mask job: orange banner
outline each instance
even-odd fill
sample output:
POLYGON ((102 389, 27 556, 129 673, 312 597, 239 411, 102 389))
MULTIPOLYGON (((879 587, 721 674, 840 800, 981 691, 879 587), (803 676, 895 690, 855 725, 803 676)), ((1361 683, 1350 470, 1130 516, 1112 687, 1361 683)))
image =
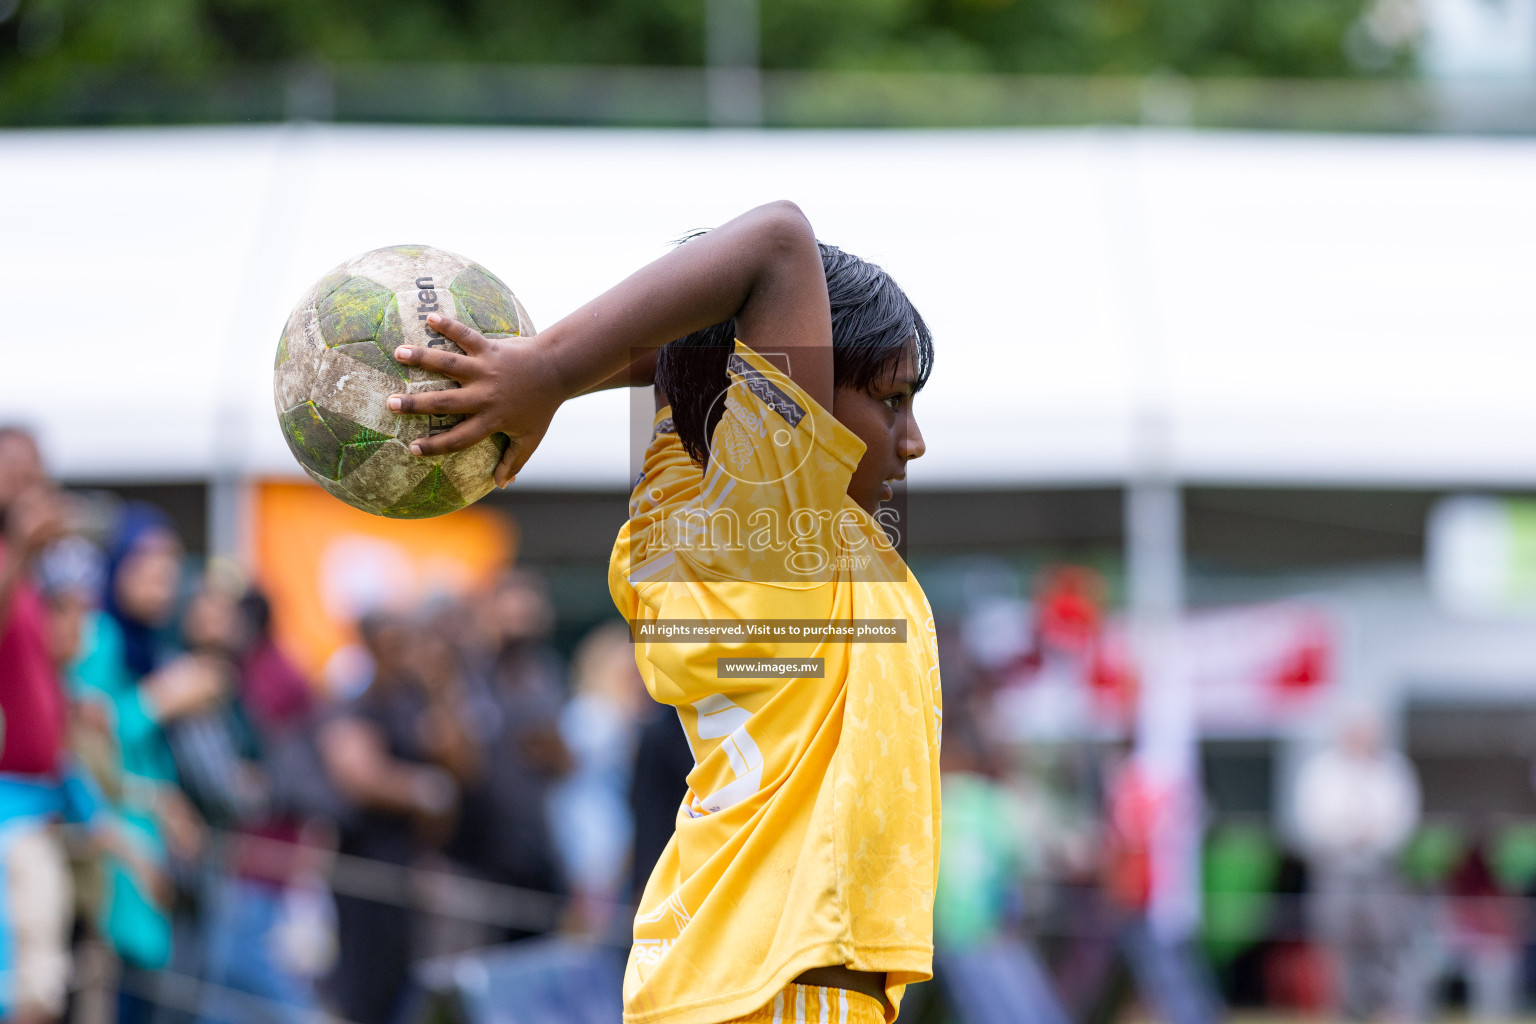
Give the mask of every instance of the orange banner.
POLYGON ((486 508, 473 507, 429 520, 394 520, 357 511, 310 483, 269 481, 256 484, 253 505, 253 536, 256 576, 272 601, 276 634, 283 647, 318 681, 335 652, 355 641, 354 624, 360 615, 376 609, 409 610, 434 597, 459 597, 491 581, 514 562, 517 530, 510 518, 486 508))

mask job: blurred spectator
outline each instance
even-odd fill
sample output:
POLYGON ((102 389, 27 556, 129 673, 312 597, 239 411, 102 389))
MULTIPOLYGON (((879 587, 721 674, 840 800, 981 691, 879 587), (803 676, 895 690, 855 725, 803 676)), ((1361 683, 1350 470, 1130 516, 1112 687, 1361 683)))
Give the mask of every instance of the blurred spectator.
MULTIPOLYGON (((111 796, 138 858, 109 858, 101 894, 100 928, 115 950, 131 967, 159 968, 169 960, 170 944, 167 842, 178 845, 190 856, 202 842, 195 815, 177 787, 174 761, 161 726, 183 715, 195 714, 218 697, 221 680, 216 670, 195 659, 172 659, 158 638, 173 616, 180 574, 181 547, 165 518, 144 505, 126 508, 109 546, 102 611, 90 614, 84 624, 79 657, 72 669, 73 684, 81 701, 82 744, 93 751, 91 760, 110 774, 99 781, 111 796)), ((148 1012, 130 996, 125 996, 125 1017, 148 1012)))
POLYGON ((1282 855, 1269 830, 1255 822, 1227 822, 1212 830, 1203 854, 1204 945, 1230 1004, 1238 1006, 1262 1006, 1266 998, 1264 965, 1271 952, 1270 933, 1277 911, 1274 896, 1282 855))
POLYGON ((1317 1016, 1327 1009, 1331 997, 1330 973, 1326 958, 1309 936, 1306 919, 1311 886, 1307 862, 1293 850, 1285 849, 1275 872, 1274 897, 1268 930, 1271 937, 1264 965, 1264 988, 1266 1000, 1271 1006, 1317 1016))
MULTIPOLYGON (((410 652, 410 668, 425 698, 418 723, 419 738, 427 755, 449 772, 463 795, 480 783, 485 759, 476 720, 477 706, 457 641, 464 617, 464 606, 440 598, 429 601, 410 652)), ((430 849, 424 849, 417 865, 429 872, 418 876, 420 903, 412 955, 421 958, 459 953, 494 942, 499 932, 477 912, 483 909, 474 887, 454 884, 456 878, 474 879, 479 871, 462 860, 458 837, 465 825, 466 812, 461 802, 455 821, 433 835, 430 849)))
POLYGON ((315 699, 312 689, 288 655, 277 645, 272 633, 272 609, 267 597, 259 590, 251 588, 238 600, 241 632, 240 659, 241 697, 258 728, 265 734, 282 731, 305 721, 315 709, 315 699))
POLYGON ((15 428, 0 429, 0 617, 0 930, 0 1018, 25 1024, 38 1024, 59 1018, 65 1003, 72 901, 67 859, 56 826, 64 811, 62 777, 66 735, 66 705, 57 666, 62 640, 55 636, 46 605, 29 578, 37 557, 62 531, 62 502, 46 481, 37 449, 29 434, 15 428))
POLYGON ((1468 991, 1468 1010, 1472 1021, 1507 1021, 1515 1017, 1521 946, 1521 917, 1516 904, 1501 886, 1489 862, 1484 842, 1472 843, 1448 880, 1451 932, 1449 945, 1452 958, 1462 969, 1468 991))
POLYGON ((631 850, 631 867, 628 902, 638 903, 651 873, 674 834, 677 815, 688 791, 687 776, 694 766, 693 755, 675 707, 651 702, 639 726, 629 794, 629 805, 634 829, 631 850))
POLYGON ((205 580, 192 596, 181 618, 181 641, 187 652, 218 673, 220 684, 218 696, 201 709, 166 724, 166 734, 176 765, 180 784, 204 820, 224 829, 261 814, 266 798, 254 762, 258 756, 255 737, 238 698, 237 661, 240 629, 234 596, 211 580, 205 580))
POLYGON ((301 949, 294 947, 293 919, 315 901, 329 899, 317 877, 318 866, 305 841, 305 823, 291 802, 287 807, 269 769, 289 748, 284 743, 309 724, 313 701, 307 684, 270 636, 270 609, 263 595, 252 589, 235 602, 216 588, 208 587, 194 601, 183 623, 189 647, 222 645, 236 674, 235 699, 226 711, 230 737, 241 743, 240 756, 227 805, 234 830, 225 875, 213 891, 206 911, 207 955, 205 978, 213 984, 205 994, 201 1017, 216 1022, 268 1021, 275 1024, 306 1019, 316 1006, 312 980, 328 962, 326 951, 332 946, 323 907, 304 924, 311 938, 301 949), (240 1000, 241 995, 257 996, 260 1001, 240 1000))
POLYGON ((1000 783, 997 757, 986 747, 973 716, 953 708, 947 717, 942 782, 945 813, 942 825, 943 850, 934 911, 934 944, 948 950, 961 951, 998 938, 1018 908, 1025 856, 1024 811, 1014 794, 1000 783))
POLYGON ((1349 718, 1335 743, 1313 755, 1302 767, 1295 792, 1297 826, 1304 850, 1311 862, 1314 889, 1313 928, 1334 958, 1339 1010, 1351 1020, 1363 1020, 1390 1009, 1411 1014, 1413 979, 1408 976, 1407 947, 1409 919, 1395 860, 1412 833, 1421 810, 1417 777, 1405 756, 1385 745, 1380 720, 1370 713, 1357 712, 1349 718))
MULTIPOLYGON (((470 653, 477 663, 474 722, 485 772, 466 792, 460 826, 451 848, 456 858, 488 880, 541 893, 562 894, 567 890, 557 858, 549 818, 550 787, 571 769, 571 757, 560 734, 563 664, 546 640, 553 625, 553 611, 542 577, 518 570, 503 578, 480 608, 480 649, 470 653)), ((547 931, 556 924, 547 902, 529 901, 523 926, 507 929, 502 938, 514 939, 547 931)))
MULTIPOLYGON (((411 865, 424 847, 446 834, 457 813, 460 787, 449 766, 439 760, 455 740, 446 734, 433 689, 416 675, 422 660, 413 653, 423 636, 402 616, 380 611, 365 618, 359 628, 374 665, 373 679, 361 695, 336 710, 320 731, 320 749, 329 777, 352 809, 340 827, 339 852, 403 867, 411 865)), ((331 979, 340 1015, 359 1024, 385 1024, 396 1011, 408 973, 415 929, 408 888, 403 884, 374 900, 355 895, 339 884, 336 898, 338 959, 331 979)))
POLYGON ((1123 965, 1156 1018, 1175 1024, 1208 1024, 1223 1017, 1225 1010, 1207 961, 1191 941, 1156 928, 1149 914, 1155 881, 1152 865, 1153 843, 1168 815, 1181 813, 1182 793, 1176 785, 1155 779, 1132 747, 1111 752, 1104 773, 1104 824, 1100 856, 1103 887, 1098 899, 1084 900, 1077 909, 1088 936, 1080 946, 1063 990, 1079 1016, 1112 1012, 1120 996, 1111 977, 1123 965), (1092 981, 1097 970, 1097 995, 1092 981))
MULTIPOLYGON (((137 971, 165 967, 173 953, 171 915, 173 892, 167 876, 173 864, 194 865, 206 839, 201 819, 180 788, 166 729, 176 721, 198 715, 221 699, 228 674, 219 659, 206 653, 177 654, 168 631, 173 622, 181 576, 183 549, 166 516, 149 506, 128 505, 122 511, 108 545, 102 611, 89 616, 83 631, 80 656, 71 673, 83 705, 82 722, 96 731, 80 741, 98 749, 97 763, 110 765, 111 778, 102 780, 128 841, 107 859, 98 910, 100 931, 127 965, 119 995, 119 1024, 147 1020, 153 1009, 144 994, 151 983, 137 971)), ((199 952, 191 943, 180 951, 187 968, 199 952)))
POLYGON ((1001 782, 1002 762, 983 734, 981 719, 988 705, 975 693, 953 702, 946 717, 942 783, 945 812, 942 826, 945 855, 941 860, 934 912, 935 974, 960 1020, 973 1024, 1064 1024, 1069 1020, 1034 949, 1016 931, 1022 905, 1021 887, 1027 854, 1024 806, 1015 792, 1001 782))
POLYGON ((50 546, 38 559, 34 576, 49 612, 50 654, 62 677, 79 655, 86 616, 95 608, 99 598, 103 568, 101 554, 95 546, 81 536, 69 535, 50 546))
POLYGON ((559 715, 560 734, 575 763, 572 772, 552 791, 552 816, 565 873, 570 880, 587 925, 598 935, 607 931, 614 902, 622 898, 633 825, 627 798, 637 735, 637 717, 642 701, 648 701, 636 664, 628 628, 622 621, 596 627, 582 640, 573 657, 573 696, 559 715))

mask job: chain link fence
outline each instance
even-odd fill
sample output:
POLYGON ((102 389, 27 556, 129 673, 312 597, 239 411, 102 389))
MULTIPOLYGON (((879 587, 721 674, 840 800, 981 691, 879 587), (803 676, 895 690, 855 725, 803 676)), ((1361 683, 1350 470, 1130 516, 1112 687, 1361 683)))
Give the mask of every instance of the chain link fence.
MULTIPOLYGON (((1406 79, 1304 80, 1114 76, 1049 76, 765 70, 753 84, 762 126, 773 128, 965 128, 1097 125, 1155 125, 1223 129, 1520 134, 1536 131, 1536 83, 1438 83, 1406 79)), ((752 123, 738 102, 724 102, 714 92, 739 85, 701 67, 650 67, 361 63, 241 69, 203 80, 177 82, 94 68, 78 68, 48 97, 0 108, 0 124, 14 126, 320 121, 651 127, 689 127, 752 123)))

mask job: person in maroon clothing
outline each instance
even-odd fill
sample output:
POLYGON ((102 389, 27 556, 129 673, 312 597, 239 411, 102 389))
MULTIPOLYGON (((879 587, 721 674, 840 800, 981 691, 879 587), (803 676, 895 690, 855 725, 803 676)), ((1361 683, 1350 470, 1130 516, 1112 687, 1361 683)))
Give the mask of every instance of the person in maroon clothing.
POLYGON ((47 482, 35 442, 23 429, 0 427, 0 604, 0 924, 10 935, 0 946, 10 956, 0 960, 0 1019, 28 1024, 55 1020, 64 1009, 72 897, 65 855, 55 825, 64 808, 61 772, 66 732, 67 708, 53 651, 54 645, 48 609, 30 579, 33 563, 42 550, 62 533, 62 501, 47 482))
POLYGON ((0 548, 0 714, 0 773, 52 776, 56 771, 65 725, 65 704, 51 652, 49 624, 45 605, 29 579, 33 561, 46 545, 62 533, 61 503, 46 481, 36 446, 29 435, 16 428, 0 428, 0 522, 4 528, 0 548))
POLYGON ((272 611, 269 601, 259 590, 250 589, 239 599, 239 607, 245 649, 241 661, 241 696, 258 727, 264 731, 285 729, 305 720, 315 709, 315 697, 310 685, 295 664, 277 644, 272 633, 272 611))

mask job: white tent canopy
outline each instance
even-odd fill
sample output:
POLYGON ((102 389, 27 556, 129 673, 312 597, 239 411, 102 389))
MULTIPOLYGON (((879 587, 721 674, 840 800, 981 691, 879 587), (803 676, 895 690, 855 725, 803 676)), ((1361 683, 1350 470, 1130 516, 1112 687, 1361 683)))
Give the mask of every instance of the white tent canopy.
MULTIPOLYGON (((33 424, 63 476, 132 479, 298 474, 277 428, 270 395, 271 359, 289 308, 307 286, 343 258, 380 245, 420 241, 467 254, 509 282, 542 326, 667 249, 669 240, 775 197, 796 199, 824 239, 885 264, 922 310, 937 336, 937 372, 917 406, 930 453, 911 476, 916 487, 1118 482, 1149 466, 1195 481, 1536 484, 1536 187, 1536 141, 1102 131, 714 133, 294 125, 264 127, 0 132, 0 265, 13 313, 0 338, 8 373, 0 420, 33 424)), ((621 487, 629 476, 626 398, 613 392, 569 405, 521 479, 529 484, 621 487)))

